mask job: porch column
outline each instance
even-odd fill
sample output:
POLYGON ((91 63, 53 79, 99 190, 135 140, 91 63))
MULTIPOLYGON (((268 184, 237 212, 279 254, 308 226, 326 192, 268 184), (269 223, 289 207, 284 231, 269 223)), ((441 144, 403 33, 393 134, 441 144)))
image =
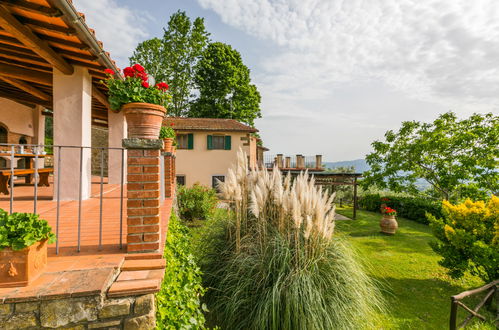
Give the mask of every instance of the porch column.
MULTIPOLYGON (((75 65, 73 75, 66 75, 54 68, 53 73, 53 125, 54 145, 91 147, 91 121, 92 81, 87 69, 75 65)), ((91 149, 85 147, 82 151, 78 148, 61 148, 61 168, 58 168, 58 148, 54 148, 54 162, 55 168, 54 199, 57 195, 57 178, 61 178, 60 191, 60 200, 78 200, 80 192, 80 179, 81 181, 81 199, 88 199, 91 192, 91 149), (80 156, 81 160, 81 174, 80 171, 80 156)))
POLYGON ((127 253, 158 252, 160 249, 161 235, 160 206, 161 202, 160 191, 160 165, 161 149, 163 145, 163 141, 159 139, 145 139, 132 138, 123 140, 123 145, 127 150, 127 162, 128 166, 127 183, 127 253))
POLYGON ((33 111, 33 130, 34 134, 33 137, 32 144, 44 144, 45 142, 45 116, 41 114, 44 108, 44 107, 37 105, 33 111))
MULTIPOLYGON (((116 113, 108 110, 108 144, 109 148, 122 148, 122 140, 127 137, 127 126, 123 111, 116 113)), ((122 155, 122 150, 114 150, 110 149, 108 153, 108 176, 110 184, 121 184, 121 179, 122 155)), ((124 178, 126 179, 127 172, 126 159, 126 152, 125 150, 124 159, 124 178)))

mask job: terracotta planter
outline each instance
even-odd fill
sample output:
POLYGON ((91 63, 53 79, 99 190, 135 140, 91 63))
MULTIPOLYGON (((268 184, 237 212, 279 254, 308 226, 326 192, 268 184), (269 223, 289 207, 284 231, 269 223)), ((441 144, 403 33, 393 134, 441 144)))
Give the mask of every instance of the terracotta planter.
POLYGON ((158 139, 159 133, 164 117, 166 113, 166 109, 162 106, 148 103, 129 103, 122 106, 128 126, 128 138, 158 139))
POLYGON ((394 215, 387 215, 385 213, 380 221, 381 232, 383 233, 392 235, 395 234, 398 227, 398 224, 396 220, 394 215))
POLYGON ((9 287, 26 286, 33 280, 38 277, 44 269, 47 263, 47 244, 45 239, 44 241, 38 242, 24 249, 18 251, 14 251, 8 247, 0 252, 0 287, 9 287))
POLYGON ((172 152, 173 140, 172 138, 167 138, 163 139, 164 143, 163 147, 165 152, 172 152))

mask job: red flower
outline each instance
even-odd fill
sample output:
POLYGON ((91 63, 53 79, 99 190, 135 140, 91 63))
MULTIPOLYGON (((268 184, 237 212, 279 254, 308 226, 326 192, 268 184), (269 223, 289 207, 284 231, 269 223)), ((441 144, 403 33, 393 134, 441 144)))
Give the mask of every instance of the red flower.
POLYGON ((122 71, 124 72, 124 76, 127 77, 134 77, 135 75, 135 70, 131 67, 127 67, 122 71))
POLYGON ((174 123, 171 123, 170 126, 174 126, 174 123))
POLYGON ((161 82, 157 84, 156 87, 161 90, 164 91, 168 90, 169 89, 169 85, 168 84, 164 82, 161 82))
POLYGON ((134 70, 141 73, 144 72, 145 72, 144 66, 143 68, 140 64, 134 64, 133 67, 134 70))
POLYGON ((143 81, 142 83, 142 87, 147 88, 149 88, 149 83, 147 81, 143 81))
POLYGON ((114 75, 115 73, 113 70, 109 69, 105 69, 104 71, 105 73, 110 75, 114 75))

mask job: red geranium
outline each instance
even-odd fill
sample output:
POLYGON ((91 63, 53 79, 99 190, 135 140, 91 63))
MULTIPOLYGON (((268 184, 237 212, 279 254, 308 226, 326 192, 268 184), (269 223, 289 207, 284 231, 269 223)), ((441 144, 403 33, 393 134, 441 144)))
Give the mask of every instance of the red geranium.
POLYGON ((134 77, 135 75, 135 70, 131 67, 127 67, 122 71, 124 72, 124 76, 127 77, 134 77))
POLYGON ((147 81, 143 81, 142 83, 142 87, 147 88, 149 88, 149 83, 147 81))
POLYGON ((394 217, 397 213, 396 210, 389 207, 385 207, 383 210, 383 213, 389 215, 394 215, 394 217))
POLYGON ((168 84, 164 82, 161 82, 157 84, 156 87, 161 90, 165 91, 169 89, 169 85, 168 84))
POLYGON ((140 72, 140 73, 145 72, 145 71, 144 67, 139 64, 135 64, 132 66, 134 70, 140 72))
POLYGON ((109 75, 114 75, 115 73, 113 70, 109 69, 105 69, 104 72, 109 75))

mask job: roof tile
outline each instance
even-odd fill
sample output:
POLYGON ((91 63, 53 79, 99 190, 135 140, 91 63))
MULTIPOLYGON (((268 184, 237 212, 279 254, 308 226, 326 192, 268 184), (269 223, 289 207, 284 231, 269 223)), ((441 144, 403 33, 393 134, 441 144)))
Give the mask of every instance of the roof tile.
POLYGON ((258 130, 254 128, 239 122, 233 119, 205 118, 196 118, 174 117, 168 117, 163 120, 163 126, 170 126, 172 123, 175 130, 191 130, 214 131, 229 131, 252 132, 258 132, 258 130))

